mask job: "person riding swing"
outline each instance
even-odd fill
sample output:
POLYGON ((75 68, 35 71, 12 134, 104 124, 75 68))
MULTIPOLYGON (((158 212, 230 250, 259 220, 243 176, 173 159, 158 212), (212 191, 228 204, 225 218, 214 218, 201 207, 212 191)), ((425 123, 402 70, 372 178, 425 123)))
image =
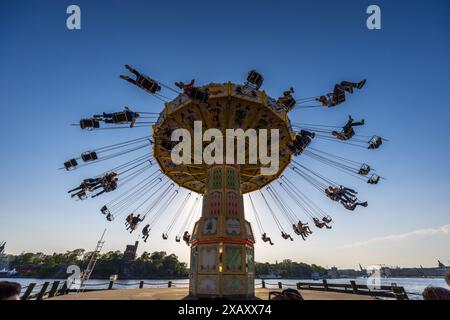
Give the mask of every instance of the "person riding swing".
POLYGON ((277 101, 277 104, 281 106, 288 112, 292 110, 295 106, 296 105, 296 101, 292 95, 295 92, 293 88, 292 87, 287 90, 283 92, 283 96, 279 97, 277 101))
POLYGON ((353 211, 355 210, 357 206, 367 207, 368 206, 368 202, 367 201, 363 202, 351 202, 341 201, 341 204, 348 210, 353 211))
POLYGON ((341 132, 335 131, 333 131, 330 133, 338 139, 344 141, 346 141, 352 138, 355 134, 353 127, 357 126, 361 126, 365 124, 365 123, 364 119, 358 122, 354 122, 354 120, 349 114, 349 118, 347 122, 343 127, 341 132))
POLYGON ((191 83, 186 84, 180 81, 179 82, 175 82, 175 85, 179 88, 183 90, 184 95, 185 95, 190 98, 196 100, 203 102, 207 102, 209 96, 208 89, 202 90, 194 86, 195 80, 193 79, 189 82, 191 83))
POLYGON ((123 111, 119 112, 109 113, 104 113, 101 115, 94 115, 94 117, 99 119, 109 124, 126 124, 130 123, 130 128, 133 128, 137 119, 140 117, 139 113, 133 111, 128 107, 125 106, 123 111))
POLYGON ((126 63, 125 68, 127 69, 133 74, 137 77, 133 79, 127 76, 121 75, 120 74, 120 78, 129 82, 135 85, 152 94, 156 94, 155 93, 160 91, 162 87, 158 84, 156 80, 154 80, 147 76, 140 73, 128 65, 126 63))
POLYGON ((314 137, 315 137, 315 133, 313 132, 308 131, 304 130, 300 130, 300 134, 297 134, 295 139, 291 145, 289 146, 289 150, 296 156, 300 155, 306 148, 311 142, 314 137))
POLYGON ((382 138, 378 136, 373 136, 369 142, 368 150, 369 149, 378 149, 382 144, 383 140, 382 138))
POLYGON ((281 234, 282 238, 288 240, 286 239, 291 239, 289 240, 293 241, 293 239, 290 234, 286 233, 283 231, 281 231, 281 234))
POLYGON ((263 233, 261 239, 262 237, 263 242, 268 242, 271 244, 269 245, 274 245, 274 244, 269 236, 268 238, 266 234, 267 233, 263 233))
POLYGON ((126 217, 125 226, 127 226, 127 227, 131 224, 132 218, 133 220, 134 215, 135 214, 131 213, 126 217))
POLYGON ((318 218, 314 217, 313 220, 314 223, 316 227, 322 229, 324 227, 326 227, 326 229, 330 229, 333 227, 329 226, 326 222, 321 222, 318 218))
POLYGON ((185 231, 183 235, 183 241, 185 241, 188 246, 190 243, 191 236, 190 235, 188 231, 185 231))
POLYGON ((148 224, 143 228, 142 233, 142 238, 144 242, 146 242, 149 236, 150 228, 150 224, 148 224))
POLYGON ((329 216, 325 216, 327 217, 323 217, 322 220, 324 223, 330 224, 332 222, 332 218, 329 216))
POLYGON ((144 220, 140 218, 140 214, 136 215, 138 216, 133 216, 129 225, 126 230, 130 230, 130 233, 132 233, 136 228, 138 224, 144 220))
POLYGON ((361 175, 365 176, 369 174, 371 170, 371 167, 369 165, 365 164, 363 164, 360 169, 359 168, 358 174, 361 175))
POLYGON ((377 175, 373 174, 375 175, 373 175, 368 179, 367 183, 370 184, 374 184, 372 185, 378 184, 381 177, 377 175))

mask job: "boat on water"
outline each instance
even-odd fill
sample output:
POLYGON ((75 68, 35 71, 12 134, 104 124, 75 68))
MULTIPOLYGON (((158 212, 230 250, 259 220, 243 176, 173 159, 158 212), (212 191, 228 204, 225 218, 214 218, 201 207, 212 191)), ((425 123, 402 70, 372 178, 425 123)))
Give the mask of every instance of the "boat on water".
POLYGON ((17 270, 15 269, 9 270, 5 268, 0 270, 0 277, 6 277, 13 276, 17 274, 17 270))

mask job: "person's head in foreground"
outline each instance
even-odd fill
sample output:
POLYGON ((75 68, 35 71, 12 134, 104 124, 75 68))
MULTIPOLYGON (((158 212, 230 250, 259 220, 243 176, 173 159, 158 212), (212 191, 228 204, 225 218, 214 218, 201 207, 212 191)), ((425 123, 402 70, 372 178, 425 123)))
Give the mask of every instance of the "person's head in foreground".
POLYGON ((19 296, 21 291, 21 286, 19 283, 13 282, 3 281, 1 282, 0 283, 0 300, 20 300, 19 296))
POLYGON ((425 301, 426 300, 450 300, 450 290, 446 289, 447 288, 435 287, 430 287, 432 286, 425 288, 422 294, 425 301))
POLYGON ((445 279, 446 282, 449 287, 450 285, 450 272, 446 274, 445 279))

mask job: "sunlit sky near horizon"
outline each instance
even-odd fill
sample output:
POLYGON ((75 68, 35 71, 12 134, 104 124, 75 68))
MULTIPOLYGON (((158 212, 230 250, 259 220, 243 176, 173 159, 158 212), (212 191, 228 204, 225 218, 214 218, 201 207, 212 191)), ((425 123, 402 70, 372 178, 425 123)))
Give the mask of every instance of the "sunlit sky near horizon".
MULTIPOLYGON (((333 109, 296 110, 289 115, 293 122, 342 125, 350 113, 356 119, 365 118, 367 125, 357 130, 363 135, 379 134, 391 140, 376 151, 320 140, 314 140, 314 147, 362 162, 371 163, 387 180, 374 187, 301 156, 297 160, 333 179, 358 190, 361 199, 369 201, 369 207, 350 212, 330 201, 292 173, 287 174, 323 209, 334 218, 333 230, 312 229, 315 233, 304 242, 299 237, 293 242, 282 240, 268 212, 260 213, 263 223, 276 246, 257 241, 255 259, 262 262, 288 259, 321 265, 357 268, 359 263, 407 266, 435 266, 438 259, 450 265, 450 198, 448 194, 450 143, 450 107, 447 95, 450 87, 450 5, 448 1, 324 1, 153 1, 6 1, 0 2, 0 59, 2 74, 0 78, 0 106, 4 120, 1 127, 0 240, 7 240, 7 253, 34 252, 60 252, 77 248, 93 249, 104 228, 108 228, 104 250, 122 250, 137 239, 139 233, 127 234, 121 219, 109 224, 99 212, 99 208, 118 193, 81 202, 70 199, 67 190, 79 184, 82 179, 114 167, 115 161, 98 164, 69 173, 58 169, 64 161, 86 150, 151 134, 151 128, 86 132, 69 125, 95 113, 120 110, 125 104, 137 110, 159 112, 163 107, 161 102, 120 79, 125 63, 168 84, 195 78, 197 83, 220 82, 243 82, 248 70, 257 68, 266 78, 262 89, 275 98, 292 85, 298 97, 308 97, 328 92, 337 81, 368 79, 366 87, 352 95, 345 104, 333 109), (80 5, 82 14, 82 30, 69 31, 66 27, 66 7, 71 4, 80 5), (380 5, 382 12, 382 30, 368 30, 366 8, 371 4, 380 5)), ((187 263, 189 251, 185 244, 161 240, 161 234, 171 217, 163 217, 146 243, 140 242, 139 252, 162 250, 176 254, 187 263)), ((260 240, 251 207, 246 203, 247 217, 260 240)), ((256 207, 265 208, 259 200, 256 207)))

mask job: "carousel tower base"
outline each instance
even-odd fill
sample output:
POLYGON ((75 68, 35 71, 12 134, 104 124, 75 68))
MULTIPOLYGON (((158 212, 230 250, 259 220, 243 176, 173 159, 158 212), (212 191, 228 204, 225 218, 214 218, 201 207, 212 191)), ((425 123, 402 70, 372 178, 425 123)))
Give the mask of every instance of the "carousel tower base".
POLYGON ((189 294, 192 297, 225 297, 254 298, 254 238, 250 223, 245 220, 243 198, 240 188, 240 177, 239 166, 231 165, 215 165, 208 168, 206 186, 203 202, 202 216, 195 224, 192 234, 191 247, 189 294))

